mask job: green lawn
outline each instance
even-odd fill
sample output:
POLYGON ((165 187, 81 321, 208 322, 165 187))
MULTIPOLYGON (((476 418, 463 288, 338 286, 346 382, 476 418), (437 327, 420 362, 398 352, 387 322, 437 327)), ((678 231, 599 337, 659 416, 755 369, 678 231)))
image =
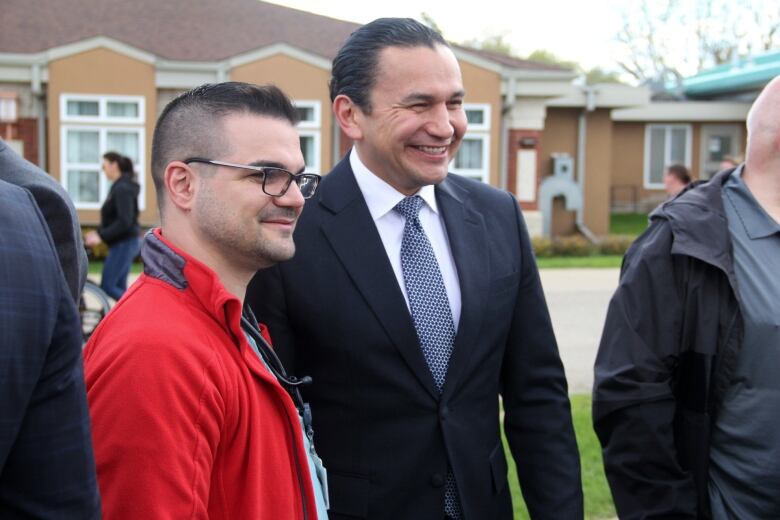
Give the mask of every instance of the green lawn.
POLYGON ((627 214, 610 214, 610 225, 609 232, 612 234, 637 236, 640 234, 647 228, 648 218, 647 214, 639 213, 631 213, 627 214))
POLYGON ((540 269, 555 268, 620 268, 622 260, 622 255, 595 255, 593 256, 550 257, 537 258, 537 264, 540 269))
MULTIPOLYGON (((612 518, 616 516, 615 510, 604 472, 600 447, 598 440, 592 428, 591 411, 591 400, 589 395, 572 395, 571 400, 574 426, 580 453, 580 457, 585 505, 585 519, 590 520, 612 518)), ((520 492, 516 472, 516 468, 505 441, 505 447, 509 468, 509 478, 514 510, 514 518, 525 520, 530 518, 520 492)))

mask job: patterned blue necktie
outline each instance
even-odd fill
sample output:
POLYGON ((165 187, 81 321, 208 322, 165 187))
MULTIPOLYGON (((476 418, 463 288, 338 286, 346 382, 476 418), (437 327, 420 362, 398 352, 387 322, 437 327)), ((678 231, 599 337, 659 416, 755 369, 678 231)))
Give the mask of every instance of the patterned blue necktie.
MULTIPOLYGON (((419 212, 424 202, 418 195, 402 199, 393 209, 405 217, 405 221, 401 249, 401 266, 412 317, 422 351, 433 377, 438 391, 442 392, 455 337, 455 328, 443 279, 431 245, 420 223, 419 212)), ((453 474, 449 472, 446 479, 444 513, 455 520, 462 518, 456 483, 453 474)))

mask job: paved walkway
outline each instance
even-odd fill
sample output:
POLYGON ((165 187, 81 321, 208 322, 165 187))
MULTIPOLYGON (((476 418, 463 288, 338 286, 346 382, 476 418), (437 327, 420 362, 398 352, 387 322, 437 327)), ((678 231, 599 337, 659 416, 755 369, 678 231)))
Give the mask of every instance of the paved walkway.
POLYGON ((592 390, 593 376, 593 367, 609 301, 618 283, 619 269, 597 268, 599 269, 541 269, 541 278, 552 320, 571 393, 588 393, 592 390))

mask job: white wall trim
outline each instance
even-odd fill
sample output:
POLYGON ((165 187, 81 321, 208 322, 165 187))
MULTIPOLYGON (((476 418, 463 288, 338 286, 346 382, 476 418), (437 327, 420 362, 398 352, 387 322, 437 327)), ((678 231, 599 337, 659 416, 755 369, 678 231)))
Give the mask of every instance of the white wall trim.
POLYGON ((729 121, 744 122, 751 105, 746 103, 707 101, 691 101, 687 102, 651 102, 642 107, 617 109, 611 111, 611 117, 613 121, 637 122, 665 122, 684 121, 697 122, 718 121, 722 122, 729 121))
POLYGON ((44 53, 46 61, 50 61, 65 58, 77 54, 103 47, 113 51, 150 64, 154 64, 157 56, 132 46, 104 36, 98 36, 69 44, 49 49, 44 53))
POLYGON ((234 56, 226 60, 228 67, 233 68, 264 59, 277 54, 285 55, 304 62, 313 66, 329 71, 331 67, 331 61, 327 59, 296 47, 285 43, 278 43, 234 56))

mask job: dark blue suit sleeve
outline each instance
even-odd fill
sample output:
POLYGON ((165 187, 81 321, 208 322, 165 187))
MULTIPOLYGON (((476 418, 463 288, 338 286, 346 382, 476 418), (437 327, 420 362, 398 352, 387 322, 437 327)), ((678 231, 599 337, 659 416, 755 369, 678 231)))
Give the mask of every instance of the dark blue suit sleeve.
POLYGON ((0 182, 0 348, 0 517, 19 516, 38 518, 99 518, 100 512, 81 359, 81 337, 77 311, 68 291, 47 226, 32 197, 26 190, 0 182))

